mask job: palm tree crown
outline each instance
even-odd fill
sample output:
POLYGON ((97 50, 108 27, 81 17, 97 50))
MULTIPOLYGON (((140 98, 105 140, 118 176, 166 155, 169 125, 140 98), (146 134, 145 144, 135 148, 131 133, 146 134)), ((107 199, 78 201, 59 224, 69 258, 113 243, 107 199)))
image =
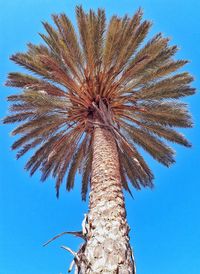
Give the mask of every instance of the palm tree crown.
POLYGON ((40 169, 42 174, 41 178, 42 182, 50 175, 56 178, 57 196, 61 184, 67 171, 66 185, 67 191, 73 188, 75 175, 78 170, 82 173, 82 198, 85 199, 91 174, 93 130, 96 125, 108 128, 115 138, 119 155, 121 179, 124 188, 129 191, 127 178, 136 189, 153 186, 153 174, 137 149, 138 144, 161 163, 169 167, 174 161, 174 151, 164 143, 164 139, 189 147, 189 143, 182 135, 172 128, 177 127, 191 127, 192 123, 186 105, 176 100, 182 97, 193 94, 195 90, 188 85, 194 79, 186 72, 175 72, 188 62, 184 60, 176 60, 172 59, 177 50, 177 46, 169 46, 169 38, 164 38, 160 33, 156 35, 148 42, 141 46, 151 26, 151 22, 142 21, 142 12, 140 8, 133 17, 125 16, 121 18, 113 16, 107 24, 104 10, 99 9, 96 13, 91 10, 86 14, 80 6, 76 8, 79 38, 76 34, 72 24, 65 14, 52 16, 56 27, 43 23, 48 34, 40 34, 46 45, 38 45, 28 44, 28 52, 11 55, 11 60, 29 70, 33 74, 10 73, 6 85, 23 89, 20 94, 9 96, 8 100, 12 102, 10 110, 14 113, 4 119, 4 123, 22 122, 12 133, 23 135, 11 147, 18 150, 17 159, 36 146, 36 151, 26 164, 26 168, 32 176, 36 170, 40 169))

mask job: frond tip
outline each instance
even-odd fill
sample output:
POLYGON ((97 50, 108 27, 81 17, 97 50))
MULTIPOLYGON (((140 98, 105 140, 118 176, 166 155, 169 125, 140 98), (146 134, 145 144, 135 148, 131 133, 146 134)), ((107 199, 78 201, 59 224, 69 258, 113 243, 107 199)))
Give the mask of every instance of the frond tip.
POLYGON ((188 147, 192 146, 189 142, 176 128, 183 128, 192 127, 193 123, 186 104, 181 103, 178 99, 195 94, 195 89, 190 86, 193 78, 188 72, 176 72, 186 64, 187 60, 177 60, 173 57, 178 50, 177 46, 169 46, 169 39, 158 33, 145 43, 145 39, 153 23, 142 19, 143 12, 140 8, 131 18, 127 14, 123 17, 113 16, 107 24, 105 11, 101 9, 94 11, 85 12, 81 6, 76 6, 76 14, 79 36, 69 18, 65 14, 51 15, 55 26, 43 21, 45 32, 40 34, 44 44, 35 45, 30 42, 26 53, 17 53, 11 56, 12 61, 31 72, 31 74, 15 72, 10 73, 5 85, 21 89, 20 93, 7 97, 10 104, 10 115, 4 118, 3 123, 20 123, 12 132, 12 135, 20 135, 19 139, 14 142, 11 149, 18 150, 17 159, 35 148, 35 151, 26 164, 25 168, 33 175, 37 170, 41 170, 41 181, 45 180, 52 175, 56 181, 56 191, 58 196, 61 183, 66 179, 66 188, 69 192, 73 188, 76 174, 79 170, 82 174, 82 199, 85 200, 91 177, 92 152, 94 127, 96 123, 110 130, 116 141, 120 162, 121 182, 125 190, 131 192, 128 181, 138 190, 144 187, 153 187, 153 176, 152 172, 138 150, 138 145, 147 152, 156 160, 166 166, 170 166, 175 161, 173 149, 165 144, 164 140, 170 141, 188 147))

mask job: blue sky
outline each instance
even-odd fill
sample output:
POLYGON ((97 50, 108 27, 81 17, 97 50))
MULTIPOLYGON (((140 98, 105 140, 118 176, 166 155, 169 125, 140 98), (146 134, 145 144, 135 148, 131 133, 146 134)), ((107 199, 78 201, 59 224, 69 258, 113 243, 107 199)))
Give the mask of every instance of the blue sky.
MULTIPOLYGON (((199 159, 200 111, 199 113, 200 98, 198 93, 197 95, 186 99, 194 118, 195 125, 194 129, 182 130, 193 144, 192 149, 186 149, 177 145, 173 146, 177 150, 176 163, 169 169, 161 166, 148 156, 146 158, 155 175, 155 187, 153 191, 149 190, 134 193, 135 200, 126 195, 128 219, 131 230, 130 235, 135 254, 138 274, 195 274, 200 273, 200 234, 199 195, 200 191, 199 176, 200 163, 199 159)), ((5 274, 55 274, 66 273, 72 257, 59 247, 64 244, 76 251, 81 242, 70 236, 65 236, 43 249, 42 243, 58 233, 68 230, 79 230, 83 216, 87 209, 87 203, 81 202, 80 189, 80 178, 77 177, 77 183, 73 192, 66 193, 63 185, 59 201, 55 198, 54 181, 50 180, 43 184, 39 182, 39 173, 32 178, 22 169, 28 157, 15 161, 15 153, 9 149, 14 139, 8 135, 13 126, 0 126, 1 145, 0 158, 0 273, 5 274)), ((25 51, 27 42, 39 43, 41 40, 37 33, 43 31, 41 20, 51 21, 50 14, 64 12, 75 22, 74 8, 76 4, 82 4, 85 9, 101 7, 105 8, 108 18, 113 14, 123 15, 128 12, 131 16, 140 5, 144 10, 144 18, 154 22, 150 35, 161 31, 164 35, 172 37, 172 44, 176 44, 181 48, 176 57, 192 60, 185 68, 196 78, 193 86, 199 89, 200 84, 198 79, 200 54, 200 31, 199 18, 200 2, 196 0, 185 1, 171 0, 156 1, 152 0, 95 1, 41 0, 23 0, 5 1, 1 0, 0 19, 1 36, 0 43, 0 83, 5 82, 6 76, 9 71, 17 71, 22 70, 9 61, 9 56, 16 52, 25 51)), ((0 118, 6 115, 8 106, 5 97, 17 90, 2 86, 0 96, 1 101, 0 118)))

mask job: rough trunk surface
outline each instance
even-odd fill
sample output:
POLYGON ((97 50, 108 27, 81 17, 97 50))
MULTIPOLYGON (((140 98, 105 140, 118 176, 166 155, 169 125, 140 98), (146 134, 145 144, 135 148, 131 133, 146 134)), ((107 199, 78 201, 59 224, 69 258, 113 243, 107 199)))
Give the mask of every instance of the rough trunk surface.
POLYGON ((135 273, 132 251, 129 242, 129 228, 126 219, 126 213, 121 183, 120 179, 118 153, 115 141, 110 131, 104 128, 96 127, 94 131, 93 156, 91 186, 89 212, 87 218, 87 228, 86 243, 84 248, 81 266, 81 273, 93 274, 108 273, 117 273, 122 274, 135 273))

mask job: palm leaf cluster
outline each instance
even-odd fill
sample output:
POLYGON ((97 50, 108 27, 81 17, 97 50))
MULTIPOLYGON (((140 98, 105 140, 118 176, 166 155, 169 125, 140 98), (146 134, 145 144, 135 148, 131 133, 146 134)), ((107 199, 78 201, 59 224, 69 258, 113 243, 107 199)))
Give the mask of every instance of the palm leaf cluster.
POLYGON ((178 101, 179 98, 194 94, 194 89, 190 87, 190 82, 194 79, 186 72, 175 72, 188 62, 184 60, 174 60, 173 57, 177 50, 176 46, 169 46, 169 39, 164 37, 159 33, 146 43, 144 41, 151 26, 151 22, 142 20, 142 9, 138 10, 133 17, 125 16, 121 18, 113 16, 107 24, 104 10, 99 9, 96 13, 91 10, 87 13, 79 6, 76 11, 79 36, 77 35, 71 22, 65 14, 53 15, 54 27, 45 22, 43 24, 47 34, 40 34, 45 43, 38 45, 28 44, 28 52, 11 55, 11 60, 30 71, 30 74, 18 73, 10 73, 6 85, 22 89, 21 93, 7 97, 11 103, 10 111, 14 113, 4 119, 4 123, 21 122, 11 134, 20 134, 20 138, 12 145, 12 149, 18 149, 17 158, 36 147, 35 152, 24 167, 33 175, 35 171, 39 169, 42 175, 40 180, 44 181, 51 174, 56 180, 57 196, 62 181, 66 180, 67 191, 73 188, 75 175, 79 170, 82 174, 82 198, 85 199, 91 174, 93 132, 96 126, 107 128, 113 135, 116 141, 119 154, 121 176, 123 187, 130 192, 127 180, 136 188, 147 187, 152 187, 153 174, 137 149, 138 145, 145 149, 151 156, 164 165, 169 166, 174 162, 174 151, 162 141, 165 139, 189 147, 190 143, 178 132, 173 127, 192 127, 191 118, 186 105, 178 101))

